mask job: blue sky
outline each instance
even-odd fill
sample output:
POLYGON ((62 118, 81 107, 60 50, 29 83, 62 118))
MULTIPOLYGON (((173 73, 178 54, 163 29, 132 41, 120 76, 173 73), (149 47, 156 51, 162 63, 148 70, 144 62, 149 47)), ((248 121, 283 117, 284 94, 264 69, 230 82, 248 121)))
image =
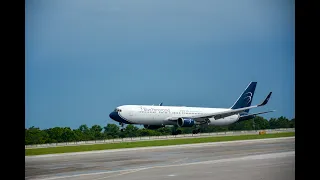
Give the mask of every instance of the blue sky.
POLYGON ((85 123, 90 127, 95 124, 104 126, 108 123, 115 123, 107 116, 116 106, 127 104, 154 104, 196 106, 213 107, 230 107, 246 87, 250 81, 258 81, 252 104, 260 103, 271 90, 273 94, 267 106, 249 111, 254 112, 274 109, 277 111, 262 116, 266 118, 285 116, 290 119, 295 116, 295 76, 294 1, 262 0, 153 0, 139 0, 135 1, 125 0, 27 0, 26 4, 25 39, 26 66, 25 87, 26 110, 25 123, 26 128, 34 126, 44 129, 58 126, 76 128, 85 123))

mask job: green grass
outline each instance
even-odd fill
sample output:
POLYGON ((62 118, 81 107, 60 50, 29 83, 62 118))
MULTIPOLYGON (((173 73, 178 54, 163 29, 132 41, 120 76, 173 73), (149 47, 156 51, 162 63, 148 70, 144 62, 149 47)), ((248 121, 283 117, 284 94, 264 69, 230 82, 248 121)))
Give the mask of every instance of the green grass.
POLYGON ((182 139, 162 140, 150 141, 132 142, 128 142, 109 144, 103 144, 85 145, 73 146, 53 147, 45 148, 29 149, 25 149, 25 156, 35 155, 50 154, 58 153, 77 152, 83 151, 104 150, 110 149, 131 148, 138 147, 159 146, 174 145, 185 144, 204 143, 209 142, 232 141, 238 140, 259 139, 269 138, 286 137, 295 136, 295 132, 286 132, 284 133, 267 134, 261 135, 246 135, 232 136, 212 137, 196 138, 182 139))

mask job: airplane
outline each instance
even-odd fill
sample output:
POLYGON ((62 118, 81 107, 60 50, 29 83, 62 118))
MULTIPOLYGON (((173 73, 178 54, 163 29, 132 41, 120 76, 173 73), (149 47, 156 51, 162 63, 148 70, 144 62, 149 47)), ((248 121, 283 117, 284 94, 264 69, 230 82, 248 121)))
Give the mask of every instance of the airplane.
POLYGON ((230 108, 220 108, 198 107, 176 106, 163 106, 161 102, 159 106, 141 105, 124 105, 116 107, 108 116, 115 121, 119 122, 122 131, 125 124, 133 124, 142 125, 148 129, 156 129, 170 125, 176 125, 179 127, 191 127, 195 126, 196 128, 193 132, 194 135, 201 131, 197 127, 205 125, 210 126, 222 126, 229 125, 233 123, 251 119, 260 114, 273 112, 274 110, 250 114, 248 110, 263 106, 267 104, 271 96, 272 92, 269 93, 261 104, 251 106, 257 82, 250 82, 244 91, 230 108))

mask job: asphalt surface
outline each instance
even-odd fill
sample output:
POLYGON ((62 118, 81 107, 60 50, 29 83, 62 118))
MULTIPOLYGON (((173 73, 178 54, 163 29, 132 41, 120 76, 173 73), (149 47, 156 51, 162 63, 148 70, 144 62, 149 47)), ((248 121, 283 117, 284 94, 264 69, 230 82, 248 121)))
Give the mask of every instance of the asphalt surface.
POLYGON ((196 179, 207 180, 211 179, 220 180, 226 180, 235 179, 239 180, 260 179, 270 179, 295 180, 295 137, 290 138, 268 139, 250 141, 219 143, 202 144, 170 147, 163 147, 134 150, 127 149, 119 151, 115 150, 96 153, 82 153, 62 155, 25 157, 25 179, 59 179, 63 180, 78 179, 82 180, 84 179, 97 180, 102 179, 131 180, 135 179, 144 180, 151 180, 170 179, 179 180, 196 179))

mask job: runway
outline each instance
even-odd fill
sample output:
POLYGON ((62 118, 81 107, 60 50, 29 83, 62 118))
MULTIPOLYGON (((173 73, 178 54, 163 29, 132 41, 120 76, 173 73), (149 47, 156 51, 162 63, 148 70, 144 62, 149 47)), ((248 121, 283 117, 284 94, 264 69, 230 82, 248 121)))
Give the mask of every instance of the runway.
POLYGON ((30 157, 25 157, 25 179, 70 180, 81 179, 100 180, 104 179, 127 180, 137 179, 142 180, 158 180, 165 179, 184 180, 189 179, 214 180, 224 180, 235 179, 239 180, 258 179, 276 179, 291 180, 295 179, 295 137, 283 138, 233 142, 223 143, 210 143, 193 145, 170 147, 162 147, 131 150, 129 149, 119 151, 115 150, 96 153, 87 153, 71 155, 66 155, 30 157))

